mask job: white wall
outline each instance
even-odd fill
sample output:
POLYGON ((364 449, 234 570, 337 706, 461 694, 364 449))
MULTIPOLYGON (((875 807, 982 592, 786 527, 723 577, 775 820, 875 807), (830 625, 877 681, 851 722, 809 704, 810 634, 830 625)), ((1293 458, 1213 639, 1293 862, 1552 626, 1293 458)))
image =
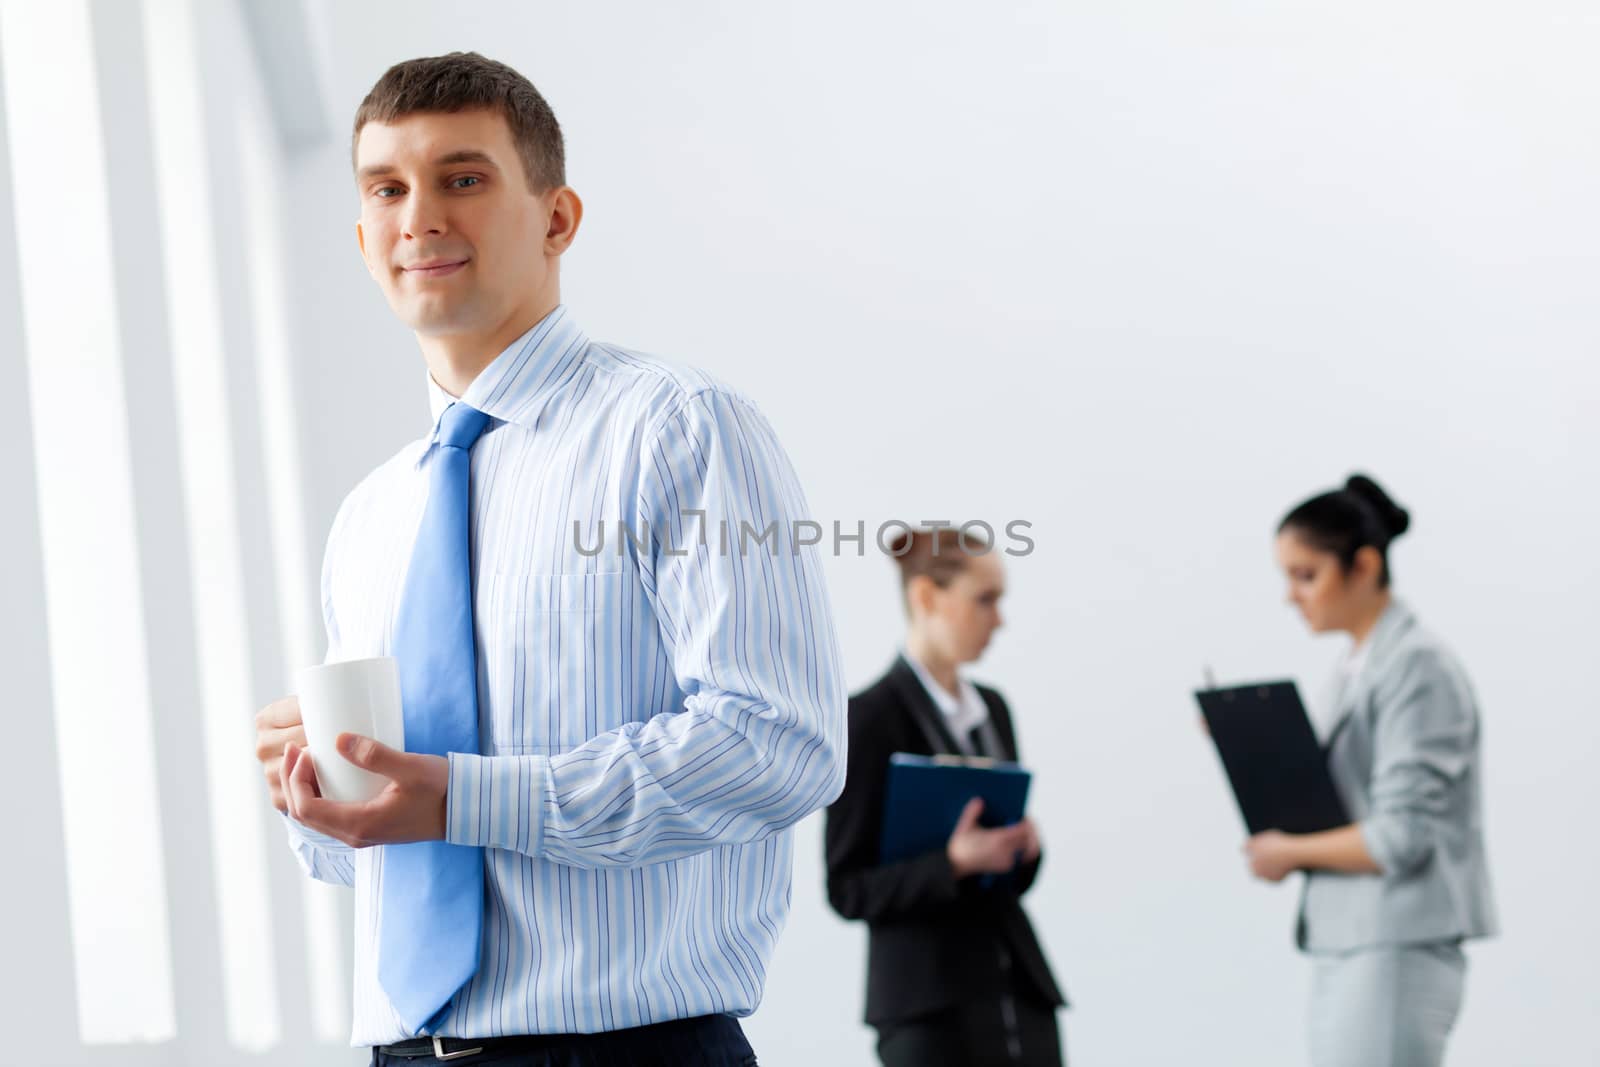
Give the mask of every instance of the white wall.
MULTIPOLYGON (((976 675, 1003 688, 1018 715, 1050 856, 1029 906, 1076 1007, 1064 1021, 1075 1064, 1301 1064, 1306 965, 1289 947, 1294 890, 1251 883, 1237 854, 1242 832, 1187 695, 1207 663, 1224 679, 1290 674, 1315 689, 1337 648, 1306 638, 1271 566, 1270 531, 1287 506, 1359 468, 1375 473, 1415 515, 1393 558, 1399 589, 1464 656, 1486 708, 1489 842, 1506 935, 1477 947, 1453 1065, 1567 1065, 1600 1059, 1593 835, 1600 722, 1586 670, 1600 580, 1594 555, 1600 210, 1596 208, 1599 19, 1579 0, 1506 5, 1217 3, 669 5, 346 3, 317 5, 336 142, 288 156, 282 176, 219 167, 218 220, 255 181, 281 181, 309 543, 316 546, 347 487, 424 424, 423 363, 356 257, 345 127, 363 93, 390 62, 467 47, 511 63, 535 80, 560 116, 587 219, 565 269, 567 299, 592 335, 705 366, 754 396, 784 436, 819 520, 1028 519, 1038 548, 1012 565, 1007 627, 976 675)), ((767 1065, 870 1062, 870 1034, 859 1023, 864 935, 825 908, 817 818, 801 825, 792 919, 750 1033, 767 1065)), ((830 585, 852 688, 886 666, 901 626, 890 563, 871 555, 829 560, 830 585)), ((244 507, 260 702, 282 691, 260 500, 244 507)), ((292 919, 279 939, 285 1032, 307 1025, 298 911, 280 855, 272 885, 292 919)), ((231 5, 211 15, 209 69, 225 94, 250 64, 231 5)), ((206 959, 196 931, 179 923, 180 1030, 198 1002, 182 962, 206 959)), ((245 424, 245 490, 261 488, 260 428, 245 424)), ((28 892, 3 899, 53 900, 60 859, 50 858, 28 892)), ((23 776, 16 797, 52 794, 48 759, 23 776)), ((223 262, 236 303, 251 250, 230 248, 223 262)), ((157 647, 168 677, 182 674, 174 638, 157 647)), ((176 904, 206 901, 203 882, 171 889, 176 904)), ((7 531, 7 549, 37 555, 34 539, 7 531)), ((16 276, 0 261, 0 300, 10 301, 16 276)), ((252 380, 252 345, 240 339, 241 380, 252 380)), ((168 877, 205 870, 204 849, 168 877)))

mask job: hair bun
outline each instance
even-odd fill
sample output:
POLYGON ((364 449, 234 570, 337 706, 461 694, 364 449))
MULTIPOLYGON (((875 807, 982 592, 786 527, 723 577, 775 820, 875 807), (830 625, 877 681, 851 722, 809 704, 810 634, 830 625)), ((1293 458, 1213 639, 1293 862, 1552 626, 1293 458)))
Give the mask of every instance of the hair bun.
POLYGON ((1386 530, 1390 539, 1400 536, 1408 530, 1410 523, 1409 512, 1394 502, 1384 489, 1368 476, 1358 473, 1349 477, 1345 489, 1360 498, 1370 507, 1386 530))

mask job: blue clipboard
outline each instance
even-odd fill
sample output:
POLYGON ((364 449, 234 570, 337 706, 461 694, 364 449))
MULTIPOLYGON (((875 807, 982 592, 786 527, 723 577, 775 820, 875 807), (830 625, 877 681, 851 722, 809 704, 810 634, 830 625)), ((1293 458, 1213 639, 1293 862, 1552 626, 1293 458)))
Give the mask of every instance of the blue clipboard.
POLYGON ((1009 825, 1022 820, 1032 775, 1018 764, 984 758, 946 755, 930 756, 896 753, 891 756, 887 780, 883 822, 880 835, 880 863, 893 863, 944 848, 966 804, 974 797, 982 798, 985 806, 979 824, 989 827, 1009 825))

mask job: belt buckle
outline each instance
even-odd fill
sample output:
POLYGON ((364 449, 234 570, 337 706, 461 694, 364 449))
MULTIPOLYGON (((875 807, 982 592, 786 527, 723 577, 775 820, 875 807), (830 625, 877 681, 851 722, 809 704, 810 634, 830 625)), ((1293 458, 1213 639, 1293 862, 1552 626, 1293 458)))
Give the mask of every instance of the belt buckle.
POLYGON ((440 1036, 434 1035, 432 1041, 435 1058, 441 1061, 448 1061, 478 1054, 484 1052, 484 1047, 480 1046, 475 1048, 459 1049, 453 1052, 446 1052, 443 1044, 443 1040, 440 1036))

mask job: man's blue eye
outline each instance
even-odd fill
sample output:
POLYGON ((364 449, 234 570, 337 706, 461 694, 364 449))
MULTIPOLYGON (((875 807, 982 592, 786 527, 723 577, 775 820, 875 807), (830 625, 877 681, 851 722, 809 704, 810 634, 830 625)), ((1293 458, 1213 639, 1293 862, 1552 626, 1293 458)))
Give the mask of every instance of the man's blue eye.
POLYGON ((395 187, 382 187, 376 191, 375 195, 381 198, 391 198, 385 194, 392 193, 398 193, 399 190, 395 187))
POLYGON ((458 183, 467 182, 476 184, 481 180, 475 176, 463 176, 454 180, 458 183))

